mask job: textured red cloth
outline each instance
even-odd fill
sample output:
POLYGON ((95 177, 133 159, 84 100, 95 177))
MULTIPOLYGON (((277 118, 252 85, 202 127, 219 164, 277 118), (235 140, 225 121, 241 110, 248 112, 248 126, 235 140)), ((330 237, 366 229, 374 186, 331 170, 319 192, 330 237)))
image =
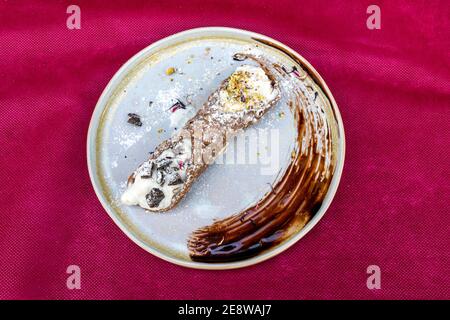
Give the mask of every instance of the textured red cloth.
POLYGON ((449 204, 450 82, 449 7, 447 1, 375 1, 381 9, 381 31, 366 28, 367 1, 226 1, 90 1, 75 1, 81 8, 81 30, 68 30, 66 25, 68 1, 46 1, 38 2, 2 1, 0 5, 0 145, 3 151, 0 162, 0 298, 126 298, 167 299, 242 298, 269 299, 352 298, 375 299, 398 298, 450 298, 450 225, 449 204), (252 30, 272 37, 295 49, 315 66, 332 90, 343 116, 347 142, 346 161, 340 187, 328 212, 315 229, 290 249, 269 261, 243 269, 219 272, 192 270, 170 264, 145 252, 125 236, 103 210, 91 187, 86 164, 86 136, 91 114, 103 89, 119 67, 138 51, 159 39, 180 31, 201 26, 228 26, 252 30), (66 285, 66 267, 72 264, 81 266, 81 290, 67 290, 66 285), (374 264, 381 267, 381 290, 368 290, 366 267, 374 264))

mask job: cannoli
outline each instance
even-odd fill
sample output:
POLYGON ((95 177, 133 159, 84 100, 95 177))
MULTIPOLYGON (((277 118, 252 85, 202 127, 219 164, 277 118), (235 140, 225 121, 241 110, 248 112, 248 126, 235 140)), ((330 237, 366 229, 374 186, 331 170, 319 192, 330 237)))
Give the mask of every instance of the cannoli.
POLYGON ((184 197, 199 176, 217 157, 226 147, 228 139, 242 130, 255 123, 273 106, 280 100, 280 92, 277 81, 264 61, 251 55, 241 54, 235 54, 235 60, 247 59, 257 63, 241 65, 212 93, 204 104, 192 118, 187 121, 183 128, 175 133, 172 137, 158 145, 149 159, 140 165, 128 178, 127 188, 121 198, 122 203, 129 205, 138 205, 149 211, 162 212, 174 208, 184 197))

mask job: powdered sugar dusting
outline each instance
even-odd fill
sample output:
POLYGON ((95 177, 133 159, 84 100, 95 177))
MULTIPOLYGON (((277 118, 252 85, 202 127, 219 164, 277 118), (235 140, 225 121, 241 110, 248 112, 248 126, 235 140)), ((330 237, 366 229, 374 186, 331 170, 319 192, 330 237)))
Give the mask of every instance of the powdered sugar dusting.
MULTIPOLYGON (((106 173, 107 185, 113 190, 114 202, 120 209, 128 224, 135 228, 158 246, 174 255, 187 259, 186 239, 191 232, 199 227, 209 224, 214 219, 220 219, 242 210, 262 197, 269 189, 269 185, 275 181, 277 174, 261 176, 261 163, 250 165, 212 165, 201 175, 183 201, 176 208, 161 214, 147 212, 141 208, 120 205, 120 196, 126 188, 126 181, 130 172, 134 171, 137 166, 148 158, 150 154, 159 143, 173 135, 187 119, 170 111, 171 106, 179 99, 191 110, 195 111, 199 110, 210 94, 240 65, 252 63, 248 61, 240 62, 232 59, 233 54, 238 52, 249 53, 259 57, 270 57, 272 51, 247 43, 226 39, 203 39, 177 45, 176 54, 159 52, 160 59, 146 65, 134 77, 118 100, 117 105, 110 113, 106 125, 104 149, 102 156, 102 165, 106 173), (139 114, 143 126, 139 127, 127 123, 127 116, 129 112, 139 114), (171 118, 179 116, 183 119, 171 126, 171 118), (172 66, 178 71, 167 76, 166 70, 172 66)), ((278 129, 283 133, 279 148, 282 168, 288 163, 296 134, 293 119, 286 104, 281 102, 269 112, 253 128, 268 130, 272 128, 278 129)))

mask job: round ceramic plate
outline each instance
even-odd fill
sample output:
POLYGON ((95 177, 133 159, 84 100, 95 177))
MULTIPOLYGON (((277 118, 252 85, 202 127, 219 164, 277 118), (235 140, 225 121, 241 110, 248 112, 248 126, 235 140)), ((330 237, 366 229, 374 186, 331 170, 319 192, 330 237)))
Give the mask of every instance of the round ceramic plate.
MULTIPOLYGON (((100 97, 93 114, 89 129, 87 145, 88 168, 95 191, 105 210, 126 235, 145 250, 165 260, 187 267, 209 269, 227 269, 251 265, 272 257, 286 249, 305 235, 324 215, 336 191, 343 167, 344 157, 344 134, 342 122, 337 106, 325 82, 306 60, 291 49, 274 40, 262 35, 242 30, 218 27, 211 27, 185 31, 156 42, 132 57, 114 76, 100 97), (290 161, 292 152, 296 147, 298 131, 293 115, 283 97, 252 129, 269 136, 275 132, 279 133, 276 147, 277 164, 257 160, 250 163, 237 161, 231 166, 229 161, 215 162, 201 175, 187 195, 174 209, 164 213, 152 213, 136 206, 126 206, 120 203, 120 197, 125 189, 128 176, 145 160, 158 144, 172 135, 175 129, 171 122, 173 116, 169 108, 179 100, 195 109, 199 109, 209 96, 236 68, 241 62, 233 60, 233 54, 244 52, 266 57, 284 66, 294 66, 306 75, 311 87, 317 92, 333 131, 336 166, 326 195, 316 214, 290 238, 254 256, 239 261, 215 263, 191 261, 186 243, 189 236, 196 229, 239 212, 258 202, 280 178, 290 161), (142 124, 138 126, 129 123, 129 113, 139 114, 142 124)), ((233 153, 233 148, 228 147, 224 155, 227 159, 239 157, 233 153)), ((248 150, 248 156, 258 160, 258 150, 248 150)))

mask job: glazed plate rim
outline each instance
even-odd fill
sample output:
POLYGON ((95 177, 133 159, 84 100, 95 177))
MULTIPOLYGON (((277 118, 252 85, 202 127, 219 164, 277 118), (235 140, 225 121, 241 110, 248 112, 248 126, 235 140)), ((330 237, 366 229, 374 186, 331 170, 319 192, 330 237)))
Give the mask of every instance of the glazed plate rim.
POLYGON ((345 155, 345 137, 342 119, 336 102, 324 80, 306 59, 289 47, 271 38, 261 34, 245 30, 225 27, 204 27, 183 31, 157 41, 143 49, 130 58, 114 75, 102 93, 94 109, 89 125, 87 137, 87 162, 90 179, 97 197, 105 210, 118 227, 135 243, 146 251, 162 259, 177 265, 190 268, 201 269, 220 270, 240 268, 256 264, 271 258, 286 250, 306 235, 320 220, 324 215, 331 203, 337 190, 342 173, 345 155), (232 262, 208 263, 184 260, 164 253, 146 243, 125 224, 111 205, 105 195, 98 176, 97 163, 97 134, 101 118, 109 99, 115 88, 122 81, 124 76, 137 61, 170 42, 178 41, 185 41, 191 38, 211 37, 216 35, 221 36, 231 36, 243 39, 254 38, 265 40, 271 42, 298 59, 307 70, 310 76, 314 76, 316 81, 330 101, 337 123, 339 136, 336 168, 327 194, 319 210, 297 234, 273 248, 269 249, 254 257, 232 262))

